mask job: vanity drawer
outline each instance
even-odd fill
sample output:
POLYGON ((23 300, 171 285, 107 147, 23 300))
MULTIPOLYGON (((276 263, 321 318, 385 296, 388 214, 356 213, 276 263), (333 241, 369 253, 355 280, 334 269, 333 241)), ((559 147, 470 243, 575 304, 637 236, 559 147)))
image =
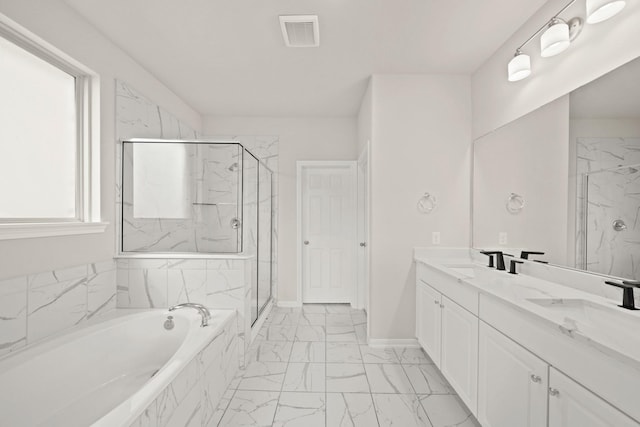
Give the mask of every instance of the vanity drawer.
POLYGON ((417 281, 421 281, 429 285, 476 316, 478 315, 478 292, 471 287, 465 284, 457 278, 430 267, 420 262, 416 262, 416 275, 417 281))

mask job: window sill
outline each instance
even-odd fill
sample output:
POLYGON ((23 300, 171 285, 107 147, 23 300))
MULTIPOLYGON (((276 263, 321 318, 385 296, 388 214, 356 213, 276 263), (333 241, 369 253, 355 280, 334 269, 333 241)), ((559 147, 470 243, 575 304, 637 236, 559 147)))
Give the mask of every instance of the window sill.
POLYGON ((6 240, 47 237, 72 235, 91 234, 95 234, 104 232, 109 224, 108 222, 87 222, 81 223, 30 223, 0 224, 0 240, 6 240))

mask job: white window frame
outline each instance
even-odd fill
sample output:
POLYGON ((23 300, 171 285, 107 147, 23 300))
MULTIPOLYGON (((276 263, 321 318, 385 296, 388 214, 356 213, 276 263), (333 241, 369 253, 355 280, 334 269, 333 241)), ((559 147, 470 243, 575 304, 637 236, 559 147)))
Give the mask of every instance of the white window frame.
POLYGON ((99 233, 104 232, 108 224, 100 220, 100 80, 99 75, 85 66, 0 13, 0 36, 33 54, 50 64, 75 77, 76 81, 77 140, 76 213, 76 218, 8 218, 0 219, 0 240, 68 235, 99 233))

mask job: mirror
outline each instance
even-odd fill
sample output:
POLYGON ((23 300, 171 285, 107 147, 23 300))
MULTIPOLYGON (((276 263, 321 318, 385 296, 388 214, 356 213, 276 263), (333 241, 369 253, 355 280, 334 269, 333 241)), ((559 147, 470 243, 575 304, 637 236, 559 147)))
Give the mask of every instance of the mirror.
POLYGON ((536 258, 558 265, 636 280, 640 279, 640 77, 640 57, 576 90, 476 140, 474 144, 473 202, 473 246, 480 249, 497 248, 518 256, 521 250, 542 251, 546 254, 536 258))

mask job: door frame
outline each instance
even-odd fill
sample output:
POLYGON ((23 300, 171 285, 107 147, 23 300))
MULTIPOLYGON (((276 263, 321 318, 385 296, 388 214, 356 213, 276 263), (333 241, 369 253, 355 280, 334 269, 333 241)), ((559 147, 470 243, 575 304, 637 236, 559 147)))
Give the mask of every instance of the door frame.
POLYGON ((371 238, 371 217, 370 213, 371 191, 371 171, 370 142, 368 139, 366 144, 359 156, 357 163, 357 178, 356 195, 357 199, 356 212, 356 243, 361 244, 358 240, 358 232, 360 228, 360 224, 359 199, 361 188, 363 184, 360 180, 360 170, 362 164, 366 164, 366 172, 364 178, 365 190, 365 205, 362 207, 366 226, 364 230, 363 240, 367 244, 364 257, 365 276, 361 277, 359 265, 356 278, 357 284, 355 291, 354 301, 356 302, 355 307, 360 309, 364 309, 369 314, 370 300, 369 294, 370 288, 370 280, 371 238))
MULTIPOLYGON (((302 232, 302 212, 303 196, 302 175, 303 169, 311 167, 348 167, 351 171, 353 178, 354 176, 353 185, 351 191, 351 197, 354 203, 356 219, 355 225, 357 226, 357 161, 347 160, 330 160, 326 161, 296 161, 297 216, 297 230, 296 234, 297 244, 296 243, 297 251, 297 293, 296 302, 297 306, 302 306, 303 302, 303 282, 303 255, 302 232)), ((353 235, 353 245, 357 244, 357 227, 353 235)), ((350 302, 353 306, 353 290, 351 293, 350 302)), ((352 286, 357 287, 357 283, 352 286)), ((354 249, 353 253, 357 255, 354 249)))

